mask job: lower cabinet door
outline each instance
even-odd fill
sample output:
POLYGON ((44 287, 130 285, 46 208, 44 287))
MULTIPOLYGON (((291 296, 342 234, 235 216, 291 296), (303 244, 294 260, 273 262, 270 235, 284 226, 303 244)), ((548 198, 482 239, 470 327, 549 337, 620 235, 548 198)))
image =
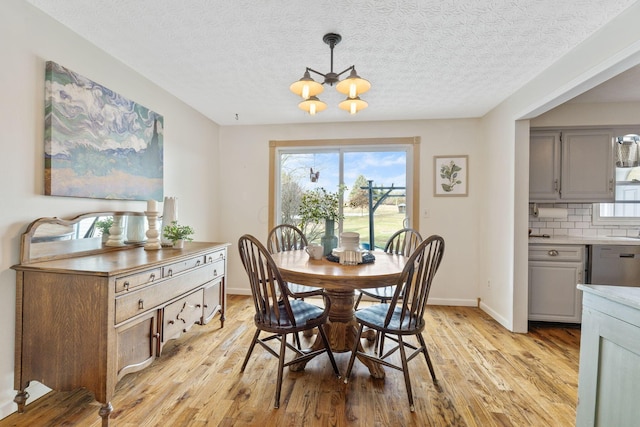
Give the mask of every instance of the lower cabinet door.
POLYGON ((193 325, 201 322, 203 314, 203 289, 198 290, 166 306, 163 310, 161 336, 162 334, 161 344, 164 345, 168 340, 179 338, 182 334, 187 332, 193 325))
POLYGON ((582 282, 584 266, 583 262, 529 261, 529 320, 572 323, 580 323, 582 315, 582 292, 577 289, 577 284, 582 282))
POLYGON ((140 370, 152 363, 157 354, 158 343, 157 320, 157 311, 154 310, 148 314, 131 322, 119 326, 116 330, 117 360, 117 380, 120 380, 126 374, 140 370))
POLYGON ((222 315, 222 280, 218 280, 209 285, 204 290, 204 310, 203 315, 202 324, 208 323, 215 315, 219 313, 222 315))

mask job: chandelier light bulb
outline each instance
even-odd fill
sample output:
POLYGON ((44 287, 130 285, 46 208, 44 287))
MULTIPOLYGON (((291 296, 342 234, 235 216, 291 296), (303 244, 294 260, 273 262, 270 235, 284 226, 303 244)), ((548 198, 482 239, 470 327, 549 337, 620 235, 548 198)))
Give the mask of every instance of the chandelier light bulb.
POLYGON ((354 114, 368 107, 368 103, 358 97, 354 98, 348 98, 339 103, 339 108, 349 112, 350 114, 354 114))
POLYGON ((309 97, 309 85, 307 84, 305 84, 302 89, 302 98, 304 99, 308 99, 309 97))
POLYGON ((357 86, 356 84, 352 82, 349 87, 349 95, 347 95, 351 98, 355 98, 358 94, 357 93, 357 86))
POLYGON ((315 96, 310 96, 309 98, 303 101, 298 104, 299 108, 303 110, 311 115, 313 115, 326 109, 327 104, 320 100, 315 96))

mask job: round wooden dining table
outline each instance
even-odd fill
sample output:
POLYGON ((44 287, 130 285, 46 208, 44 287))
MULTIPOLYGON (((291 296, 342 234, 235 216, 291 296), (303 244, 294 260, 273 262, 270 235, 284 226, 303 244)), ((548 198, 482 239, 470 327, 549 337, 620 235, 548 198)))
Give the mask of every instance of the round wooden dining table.
MULTIPOLYGON (((344 265, 324 259, 318 260, 310 259, 309 255, 303 250, 292 250, 272 254, 272 258, 278 267, 282 277, 285 281, 323 288, 328 295, 331 303, 328 320, 324 326, 333 352, 346 352, 352 350, 357 333, 358 322, 355 318, 354 303, 356 289, 372 288, 397 284, 408 257, 381 252, 374 252, 375 262, 353 265, 344 265)), ((360 357, 361 362, 366 365, 374 378, 384 378, 385 374, 382 365, 360 357)), ((313 350, 320 348, 324 345, 321 338, 317 338, 311 348, 313 350)), ((305 363, 290 366, 295 371, 304 369, 305 363)))

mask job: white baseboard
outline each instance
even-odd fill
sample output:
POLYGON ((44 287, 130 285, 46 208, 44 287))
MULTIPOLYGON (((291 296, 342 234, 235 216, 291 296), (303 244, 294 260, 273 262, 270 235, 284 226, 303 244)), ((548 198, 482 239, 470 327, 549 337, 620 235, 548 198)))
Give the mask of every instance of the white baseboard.
POLYGON ((513 332, 513 325, 506 319, 483 302, 481 300, 480 307, 480 308, 488 314, 496 321, 508 330, 513 332))
POLYGON ((473 299, 470 300, 466 299, 458 299, 436 298, 429 298, 427 304, 430 305, 453 306, 460 306, 473 307, 477 306, 477 300, 473 299))

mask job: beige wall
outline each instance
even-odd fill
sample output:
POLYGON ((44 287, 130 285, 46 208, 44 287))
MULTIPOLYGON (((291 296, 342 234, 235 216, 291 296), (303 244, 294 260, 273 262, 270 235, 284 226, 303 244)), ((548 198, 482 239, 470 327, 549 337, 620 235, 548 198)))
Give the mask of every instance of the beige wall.
POLYGON ((476 119, 462 120, 444 120, 276 126, 252 126, 222 127, 221 132, 221 172, 225 182, 234 184, 220 187, 221 203, 225 208, 221 213, 221 222, 226 225, 221 231, 221 238, 234 244, 229 261, 229 289, 231 293, 248 294, 246 275, 240 263, 235 244, 242 234, 249 233, 263 240, 268 236, 268 158, 269 140, 332 139, 402 137, 420 136, 421 140, 420 153, 421 172, 420 181, 420 212, 429 209, 429 218, 420 217, 420 231, 422 235, 439 234, 445 238, 446 248, 444 259, 431 293, 430 304, 476 305, 477 297, 479 207, 484 191, 480 184, 481 178, 486 172, 480 159, 483 144, 479 137, 480 121, 476 119), (433 155, 469 154, 469 168, 470 180, 468 197, 433 197, 433 155))
MULTIPOLYGON (((83 40, 20 0, 3 0, 0 4, 0 145, 2 153, 0 160, 0 322, 0 419, 14 411, 13 397, 15 297, 15 273, 9 267, 18 262, 19 237, 30 221, 43 216, 73 216, 82 212, 117 209, 144 210, 146 203, 53 197, 43 196, 43 146, 44 64, 46 60, 53 60, 163 115, 165 119, 164 151, 165 161, 165 194, 178 197, 180 202, 180 217, 195 227, 199 239, 215 239, 218 226, 218 210, 214 208, 220 181, 218 170, 218 126, 124 65, 83 40)), ((31 401, 47 389, 36 386, 30 387, 31 401)))

